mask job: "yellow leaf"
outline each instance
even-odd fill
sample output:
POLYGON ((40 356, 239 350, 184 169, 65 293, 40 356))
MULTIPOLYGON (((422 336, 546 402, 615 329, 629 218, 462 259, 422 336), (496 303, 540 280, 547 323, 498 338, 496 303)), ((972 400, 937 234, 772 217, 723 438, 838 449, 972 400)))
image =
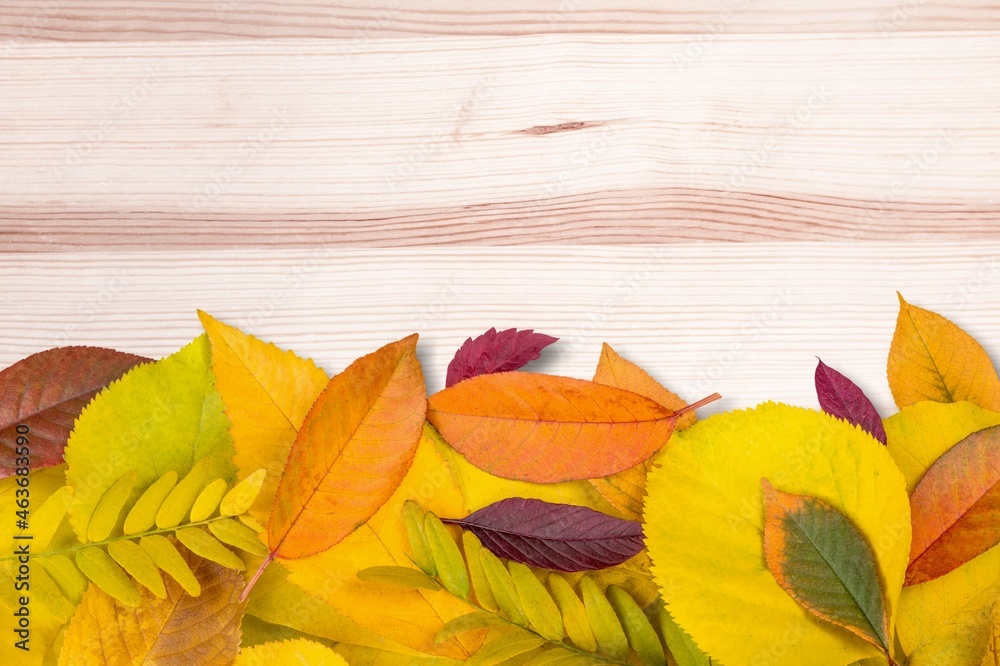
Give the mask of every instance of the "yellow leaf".
POLYGON ((979 666, 988 643, 991 624, 991 611, 1000 593, 1000 545, 977 557, 950 573, 928 582, 903 588, 897 619, 898 636, 904 651, 909 657, 908 666, 979 666))
POLYGON ((441 589, 441 585, 422 571, 407 567, 391 566, 378 566, 360 570, 357 575, 360 580, 376 582, 405 587, 435 590, 441 589))
POLYGON ((160 535, 150 535, 140 539, 139 545, 150 557, 157 566, 171 576, 185 591, 188 595, 196 597, 200 595, 201 591, 200 583, 181 554, 170 540, 160 535))
POLYGON ((1000 423, 1000 414, 984 410, 968 402, 942 403, 927 401, 910 405, 884 421, 888 451, 905 477, 908 493, 912 491, 929 468, 942 454, 974 432, 1000 423))
POLYGON ((427 403, 422 371, 416 355, 417 335, 412 335, 357 360, 332 379, 316 401, 294 442, 278 486, 268 528, 268 544, 273 555, 282 559, 297 559, 316 554, 335 545, 366 521, 388 500, 406 475, 421 437, 427 403))
POLYGON ((468 666, 496 666, 514 658, 534 650, 545 644, 545 640, 525 631, 517 631, 504 634, 498 638, 489 642, 467 661, 468 666))
POLYGON ((226 494, 227 484, 225 480, 220 478, 209 483, 200 493, 195 500, 190 513, 190 522, 200 522, 210 517, 218 507, 222 497, 226 494))
POLYGON ((434 514, 429 512, 425 515, 424 526, 429 546, 439 577, 446 588, 453 594, 462 598, 469 598, 470 585, 464 561, 462 555, 451 534, 434 514))
POLYGON ((562 640, 564 627, 558 608, 553 598, 527 565, 512 561, 507 565, 530 626, 539 634, 548 640, 557 642, 562 640))
POLYGON ((106 492, 97 504, 89 522, 87 530, 87 540, 91 542, 103 541, 108 538, 118 523, 122 509, 130 498, 137 476, 135 471, 131 470, 118 479, 106 492))
POLYGON ((147 664, 151 666, 194 664, 201 666, 228 666, 235 659, 239 645, 242 605, 237 600, 244 583, 238 573, 189 554, 185 559, 205 592, 198 598, 191 597, 175 582, 167 581, 167 598, 160 600, 144 589, 137 608, 126 607, 94 586, 89 589, 67 628, 59 661, 60 666, 94 666, 128 664, 147 664))
POLYGON ((268 470, 261 468, 246 477, 238 483, 222 498, 219 508, 221 516, 240 516, 250 510, 260 493, 268 470))
POLYGON ((765 565, 763 542, 764 519, 762 477, 789 493, 808 495, 823 500, 848 517, 872 545, 885 584, 887 617, 894 617, 909 555, 910 515, 904 480, 884 447, 855 426, 820 412, 767 402, 755 408, 713 416, 676 435, 677 439, 664 451, 650 477, 650 493, 645 506, 645 532, 654 574, 676 623, 709 655, 727 665, 769 661, 775 666, 839 666, 879 654, 877 648, 841 628, 815 618, 782 589, 765 565))
POLYGON ((213 535, 224 543, 235 547, 254 555, 263 556, 268 553, 267 547, 258 539, 257 534, 253 529, 231 518, 213 520, 208 524, 208 528, 213 535))
POLYGON ((84 575, 110 596, 125 605, 136 608, 140 602, 140 594, 125 572, 105 551, 98 547, 89 547, 77 552, 75 558, 76 565, 84 575))
POLYGON ((276 489, 297 432, 314 402, 329 382, 325 372, 314 363, 220 322, 204 312, 198 314, 211 342, 213 372, 229 418, 236 452, 234 459, 240 480, 263 468, 267 471, 262 488, 253 505, 252 514, 261 523, 267 522, 276 489))
POLYGON ((434 637, 447 621, 476 609, 446 592, 397 589, 357 579, 357 571, 374 566, 410 566, 410 548, 402 508, 406 500, 415 500, 424 510, 451 517, 467 515, 462 499, 434 446, 432 432, 427 427, 409 471, 390 499, 371 519, 342 542, 328 551, 313 557, 283 562, 290 572, 289 580, 321 598, 362 628, 380 634, 388 639, 429 654, 465 659, 481 644, 482 636, 467 634, 440 645, 435 644, 434 637))
POLYGON ((190 550, 200 556, 228 568, 240 571, 246 569, 243 561, 216 539, 207 532, 200 528, 185 528, 176 531, 176 538, 190 550))
POLYGON ((616 659, 626 659, 629 648, 626 635, 619 619, 608 599, 589 576, 585 576, 580 583, 584 606, 598 644, 603 652, 616 659))
POLYGON ((516 586, 510 573, 500 560, 488 550, 484 548, 480 550, 480 560, 483 567, 485 577, 490 587, 495 600, 501 612, 514 623, 524 626, 529 623, 516 586))
POLYGON ((107 549, 108 554, 130 575, 149 590, 157 597, 162 599, 166 597, 165 587, 158 569, 148 554, 135 543, 128 540, 117 540, 108 544, 107 549))
POLYGON ((982 666, 1000 666, 1000 599, 994 603, 991 615, 991 624, 986 652, 983 659, 982 666))
POLYGON ((424 526, 425 513, 414 501, 407 501, 403 507, 403 517, 411 549, 411 559, 423 572, 430 576, 437 576, 437 569, 424 526))
POLYGON ((597 646, 592 627, 587 617, 585 608, 582 602, 568 582, 560 575, 554 572, 549 575, 548 581, 550 589, 562 616, 567 635, 576 647, 588 652, 594 652, 597 646))
MULTIPOLYGON (((645 396, 674 411, 678 411, 686 405, 685 401, 664 387, 637 365, 623 358, 609 345, 605 342, 593 381, 600 384, 622 389, 645 396)), ((635 466, 611 476, 589 480, 596 490, 625 517, 632 520, 641 520, 642 508, 646 492, 646 477, 653 463, 653 457, 635 466)), ((694 410, 681 415, 677 420, 676 429, 680 430, 693 424, 697 418, 694 410)))
POLYGON ((32 551, 37 552, 44 552, 51 542, 54 535, 61 525, 67 513, 69 504, 71 500, 72 490, 69 486, 62 486, 35 509, 31 513, 32 551))
POLYGON ((329 648, 316 642, 302 639, 296 639, 279 642, 266 643, 242 650, 234 666, 281 666, 285 665, 318 666, 348 666, 344 658, 329 648))
POLYGON ((62 622, 67 622, 74 612, 76 604, 70 602, 44 567, 32 567, 30 574, 30 601, 36 601, 43 605, 62 622))
POLYGON ((124 534, 130 535, 144 532, 150 529, 155 523, 157 513, 162 505, 177 483, 178 475, 174 470, 169 470, 158 479, 149 485, 133 506, 127 515, 123 528, 124 534))
POLYGON ((467 564, 471 586, 479 606, 487 610, 495 612, 499 609, 485 574, 480 555, 483 547, 478 538, 472 532, 463 531, 462 537, 465 560, 467 564))
POLYGON ((949 403, 965 400, 985 409, 1000 411, 1000 381, 989 357, 980 345, 967 333, 949 320, 935 313, 909 304, 899 295, 900 308, 888 361, 888 379, 896 404, 900 409, 924 400, 949 403))
POLYGON ((644 666, 666 666, 664 652, 655 630, 647 617, 632 597, 619 587, 612 585, 607 588, 607 597, 620 621, 625 632, 629 643, 639 656, 644 666))
POLYGON ((197 497, 205 484, 211 462, 210 458, 203 458, 194 464, 190 471, 170 492, 157 512, 156 519, 157 528, 164 529, 174 527, 180 524, 187 516, 197 497))
POLYGON ((41 565, 56 583, 65 596, 75 605, 79 603, 88 586, 88 581, 69 557, 65 553, 38 558, 37 563, 41 565))

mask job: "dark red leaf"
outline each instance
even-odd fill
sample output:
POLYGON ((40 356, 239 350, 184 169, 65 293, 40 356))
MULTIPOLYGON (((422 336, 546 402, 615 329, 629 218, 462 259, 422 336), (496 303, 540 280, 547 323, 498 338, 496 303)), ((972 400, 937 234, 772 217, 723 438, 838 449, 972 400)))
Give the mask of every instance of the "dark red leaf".
POLYGON ((517 370, 533 360, 539 358, 541 350, 555 342, 557 338, 528 330, 510 329, 498 332, 493 327, 479 337, 467 339, 448 366, 446 381, 446 387, 450 387, 462 380, 481 375, 517 370))
POLYGON ((852 424, 859 426, 885 445, 887 440, 881 417, 871 401, 857 385, 841 373, 819 360, 815 373, 815 383, 820 405, 824 412, 847 421, 852 424))
POLYGON ((538 499, 510 498, 494 503, 460 520, 443 520, 473 532, 488 549, 498 556, 536 567, 567 572, 594 570, 618 565, 639 553, 643 547, 643 531, 640 523, 617 518, 580 506, 549 503, 538 499))
POLYGON ((63 449, 76 418, 96 393, 133 367, 150 359, 109 349, 90 347, 60 347, 31 355, 0 372, 0 478, 9 477, 17 466, 15 450, 19 426, 27 426, 31 468, 35 469, 60 464, 63 460, 63 449))

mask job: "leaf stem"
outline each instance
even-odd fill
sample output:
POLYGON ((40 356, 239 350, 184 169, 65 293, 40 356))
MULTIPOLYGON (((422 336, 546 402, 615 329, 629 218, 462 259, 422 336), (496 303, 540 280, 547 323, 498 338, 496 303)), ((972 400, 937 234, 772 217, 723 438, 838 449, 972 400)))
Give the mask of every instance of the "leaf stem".
POLYGON ((264 572, 268 565, 275 559, 275 552, 270 552, 267 557, 263 560, 261 564, 250 580, 244 588, 239 597, 239 601, 242 602, 246 600, 250 592, 264 572))
POLYGON ((676 417, 698 409, 706 405, 721 399, 723 397, 717 392, 683 407, 676 412, 676 417))

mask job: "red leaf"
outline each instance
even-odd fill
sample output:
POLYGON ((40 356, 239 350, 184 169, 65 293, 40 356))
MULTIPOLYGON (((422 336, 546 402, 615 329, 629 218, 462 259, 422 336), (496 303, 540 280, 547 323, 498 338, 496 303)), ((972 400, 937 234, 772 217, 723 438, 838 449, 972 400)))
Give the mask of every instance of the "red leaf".
POLYGON ((89 347, 60 347, 31 355, 0 372, 0 479, 11 475, 16 467, 17 426, 27 426, 31 468, 35 469, 60 464, 63 460, 63 449, 76 418, 96 393, 133 367, 150 359, 103 348, 89 347))
POLYGON ((856 384, 844 375, 819 360, 815 373, 815 385, 821 407, 824 412, 847 421, 862 428, 884 445, 888 442, 881 418, 872 402, 856 384))
POLYGON ((460 520, 443 520, 448 523, 459 525, 475 534, 486 547, 495 555, 535 567, 568 572, 593 570, 616 566, 638 554, 643 549, 643 531, 640 523, 617 518, 580 506, 550 503, 536 499, 510 498, 496 502, 460 520))
POLYGON ((450 387, 462 380, 481 375, 518 370, 531 361, 539 358, 541 350, 559 339, 536 332, 530 329, 520 331, 512 329, 497 332, 495 328, 491 328, 479 337, 467 339, 448 366, 446 381, 446 387, 450 387))

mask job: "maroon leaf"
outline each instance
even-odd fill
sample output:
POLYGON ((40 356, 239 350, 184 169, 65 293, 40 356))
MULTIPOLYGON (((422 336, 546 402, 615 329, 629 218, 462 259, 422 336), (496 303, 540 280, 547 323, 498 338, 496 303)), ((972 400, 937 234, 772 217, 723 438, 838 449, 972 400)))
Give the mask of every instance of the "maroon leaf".
POLYGON ((839 372, 819 360, 815 373, 815 384, 822 411, 861 427, 885 446, 887 439, 881 418, 872 402, 856 384, 839 372))
POLYGON ((462 380, 481 375, 517 370, 533 360, 539 358, 541 350, 555 342, 558 338, 534 332, 530 329, 524 330, 510 329, 498 332, 492 328, 477 338, 468 338, 458 351, 448 366, 446 381, 446 387, 450 387, 462 380))
POLYGON ((63 449, 76 418, 96 393, 133 367, 150 359, 103 348, 89 347, 60 347, 31 355, 0 372, 0 479, 14 474, 18 457, 15 453, 19 427, 28 429, 30 468, 35 469, 60 464, 63 460, 63 449))
POLYGON ((594 570, 618 565, 639 553, 643 547, 643 531, 640 523, 617 518, 580 506, 549 503, 538 499, 510 498, 496 502, 460 520, 450 519, 443 522, 458 525, 474 533, 489 550, 498 556, 536 567, 567 572, 594 570))

